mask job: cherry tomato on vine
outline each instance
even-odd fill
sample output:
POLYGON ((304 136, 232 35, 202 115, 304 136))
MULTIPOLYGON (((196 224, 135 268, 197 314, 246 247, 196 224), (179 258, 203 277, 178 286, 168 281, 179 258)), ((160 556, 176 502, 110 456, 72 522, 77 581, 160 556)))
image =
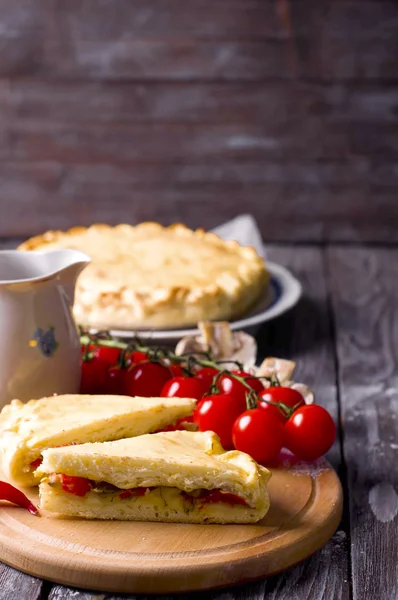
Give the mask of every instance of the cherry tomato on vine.
POLYGON ((145 362, 141 362, 131 366, 128 370, 125 380, 125 386, 126 394, 131 396, 152 397, 159 397, 165 383, 171 378, 171 374, 168 368, 159 363, 145 362))
POLYGON ((113 366, 109 367, 106 373, 104 385, 104 389, 103 393, 108 394, 121 395, 125 395, 125 385, 127 370, 126 368, 121 368, 118 364, 113 366))
POLYGON ((207 388, 207 390, 210 390, 210 388, 213 382, 214 378, 219 372, 220 371, 212 367, 204 367, 200 369, 195 373, 195 378, 196 378, 202 381, 206 384, 207 388))
POLYGON ((86 352, 87 349, 87 352, 92 352, 95 346, 92 344, 88 345, 88 347, 84 344, 82 344, 81 347, 81 353, 83 356, 86 352))
POLYGON ((184 376, 184 372, 181 366, 177 364, 172 364, 168 366, 168 367, 172 375, 172 377, 182 377, 184 376))
POLYGON ((172 397, 193 398, 198 400, 202 399, 204 395, 207 391, 207 387, 203 381, 193 378, 189 378, 180 376, 178 377, 174 377, 165 383, 161 392, 161 397, 172 397))
POLYGON ((198 426, 200 431, 206 431, 210 430, 215 432, 220 437, 221 445, 226 449, 233 448, 232 433, 232 426, 238 416, 242 411, 242 407, 241 400, 232 395, 226 394, 213 395, 208 396, 199 401, 194 412, 194 421, 198 426))
POLYGON ((107 363, 96 358, 82 361, 81 373, 80 394, 99 394, 104 393, 104 385, 108 367, 107 363))
POLYGON ((284 445, 284 428, 278 416, 269 411, 265 411, 260 408, 244 411, 236 420, 233 425, 232 432, 232 437, 235 448, 250 455, 255 460, 260 463, 268 463, 276 458, 284 445))
POLYGON ((282 403, 291 408, 297 407, 298 408, 305 404, 303 396, 296 390, 291 388, 280 386, 273 386, 262 391, 259 395, 263 401, 258 402, 258 408, 269 411, 278 416, 283 424, 285 424, 288 417, 285 412, 281 411, 278 407, 274 406, 266 401, 277 403, 282 403))
MULTIPOLYGON (((241 400, 242 413, 247 408, 246 403, 246 394, 251 391, 242 383, 227 375, 222 375, 217 382, 217 386, 221 393, 230 394, 241 400)), ((257 393, 261 392, 264 388, 260 380, 257 379, 245 372, 240 370, 235 370, 230 373, 243 378, 248 378, 246 381, 249 386, 257 393)))
POLYGON ((144 361, 148 360, 148 359, 147 355, 143 352, 137 351, 132 351, 128 358, 129 364, 137 364, 144 361))
POLYGON ((336 426, 331 416, 326 409, 318 405, 312 404, 298 408, 288 420, 285 425, 286 447, 298 457, 304 460, 314 460, 325 454, 332 446, 336 436, 336 426))
POLYGON ((121 349, 112 347, 104 346, 95 346, 93 351, 94 359, 99 360, 111 366, 116 365, 120 357, 121 349))

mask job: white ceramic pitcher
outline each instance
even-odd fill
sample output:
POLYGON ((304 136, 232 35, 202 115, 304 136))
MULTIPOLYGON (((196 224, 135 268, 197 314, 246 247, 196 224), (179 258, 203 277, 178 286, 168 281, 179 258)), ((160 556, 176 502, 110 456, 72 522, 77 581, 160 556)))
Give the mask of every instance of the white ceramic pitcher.
POLYGON ((83 268, 90 262, 90 258, 82 252, 66 249, 44 252, 0 251, 0 408, 15 398, 25 401, 58 393, 77 393, 80 382, 81 368, 80 364, 81 356, 78 331, 72 316, 72 309, 76 279, 83 268))

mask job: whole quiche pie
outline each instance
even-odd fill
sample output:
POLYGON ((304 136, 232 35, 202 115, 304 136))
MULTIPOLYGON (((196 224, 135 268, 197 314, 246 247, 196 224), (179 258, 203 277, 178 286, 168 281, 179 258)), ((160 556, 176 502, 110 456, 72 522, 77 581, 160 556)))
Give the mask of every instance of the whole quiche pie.
POLYGON ((79 325, 102 329, 123 328, 173 328, 193 325, 202 320, 232 320, 243 315, 261 296, 269 278, 264 262, 252 247, 244 247, 233 241, 223 241, 214 234, 199 230, 192 231, 180 223, 165 227, 157 223, 147 222, 134 226, 122 224, 116 226, 96 225, 87 228, 77 227, 65 232, 59 231, 50 231, 30 239, 19 246, 20 250, 46 250, 69 248, 85 251, 93 260, 78 277, 75 296, 74 315, 79 325))

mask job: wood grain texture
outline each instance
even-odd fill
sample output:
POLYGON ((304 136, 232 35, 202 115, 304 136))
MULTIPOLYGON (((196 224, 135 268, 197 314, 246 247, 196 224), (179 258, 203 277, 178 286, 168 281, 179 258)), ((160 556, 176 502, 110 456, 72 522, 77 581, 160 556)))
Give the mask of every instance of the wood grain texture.
POLYGON ((110 600, 111 596, 110 594, 98 592, 89 592, 73 588, 58 585, 54 585, 51 589, 48 596, 48 600, 110 600))
POLYGON ((397 41, 391 29, 385 26, 386 21, 394 22, 396 15, 389 4, 382 2, 370 27, 370 7, 364 9, 364 26, 352 26, 352 22, 360 22, 360 9, 352 2, 333 9, 329 3, 300 2, 299 10, 292 5, 289 27, 283 14, 278 14, 278 2, 226 2, 215 8, 214 2, 199 2, 194 9, 179 2, 140 4, 134 12, 124 0, 118 0, 118 11, 109 3, 102 3, 92 11, 93 2, 50 3, 42 59, 38 72, 43 75, 64 78, 123 79, 127 80, 161 78, 165 77, 177 80, 202 78, 211 79, 259 79, 270 76, 288 78, 297 76, 340 79, 389 77, 396 79, 398 72, 394 55, 397 49, 397 41))
POLYGON ((359 81, 352 83, 310 81, 296 80, 292 81, 240 82, 173 82, 165 81, 143 82, 123 82, 51 81, 25 77, 11 80, 0 79, 0 105, 2 113, 28 125, 30 121, 57 124, 104 124, 108 126, 143 124, 218 124, 223 123, 260 124, 313 117, 321 117, 326 121, 364 124, 369 120, 373 125, 398 122, 398 86, 393 83, 378 84, 374 82, 359 81))
POLYGON ((398 98, 395 24, 398 19, 398 8, 389 0, 288 1, 268 0, 226 0, 218 4, 207 0, 188 3, 178 0, 137 0, 133 8, 128 0, 21 1, 1 4, 0 69, 0 236, 26 236, 51 228, 98 221, 185 220, 191 227, 202 225, 208 228, 236 215, 244 204, 261 221, 264 237, 270 241, 397 241, 397 114, 398 98))
POLYGON ((397 347, 397 304, 398 300, 397 269, 398 250, 394 249, 332 248, 327 252, 336 327, 342 410, 344 425, 344 453, 347 465, 349 494, 353 589, 354 598, 376 597, 382 600, 389 600, 397 596, 398 567, 396 561, 389 558, 397 555, 398 476, 397 469, 398 430, 397 347))
MULTIPOLYGON (((116 39, 122 33, 129 38, 139 35, 147 37, 160 35, 215 39, 230 36, 241 38, 253 38, 281 37, 289 35, 284 21, 282 17, 283 3, 272 0, 225 0, 215 3, 210 0, 197 0, 190 5, 182 0, 135 0, 133 12, 129 0, 116 0, 98 3, 94 0, 70 0, 66 3, 62 0, 52 0, 51 5, 54 22, 52 25, 69 37, 85 39, 116 39)), ((300 0, 299 8, 295 9, 295 3, 291 3, 294 30, 300 35, 312 34, 315 27, 321 26, 335 36, 344 35, 344 31, 351 31, 352 35, 362 37, 394 33, 398 24, 398 15, 394 3, 389 0, 345 0, 341 1, 325 0, 321 3, 316 0, 300 0)))
MULTIPOLYGON (((269 578, 263 581, 225 589, 220 591, 211 591, 194 594, 182 594, 177 597, 181 600, 190 600, 194 597, 198 600, 265 600, 328 600, 350 600, 349 587, 346 574, 337 572, 337 568, 332 567, 341 564, 346 560, 346 538, 343 532, 339 531, 333 537, 329 543, 312 558, 278 576, 269 578)), ((126 595, 122 597, 109 594, 102 596, 96 592, 89 593, 83 590, 55 585, 52 589, 48 600, 175 600, 176 596, 164 595, 126 595)))
MULTIPOLYGON (((206 526, 181 524, 116 521, 93 521, 81 519, 54 519, 43 511, 42 518, 32 516, 25 510, 4 506, 0 514, 0 558, 9 564, 32 574, 69 585, 126 593, 173 593, 211 589, 261 578, 282 571, 306 558, 326 544, 338 527, 341 518, 343 498, 340 482, 335 472, 323 458, 315 464, 305 464, 284 457, 282 467, 273 469, 268 487, 271 507, 265 518, 255 524, 206 526)), ((25 492, 34 503, 38 505, 38 490, 33 488, 25 492)))
POLYGON ((5 27, 0 37, 2 48, 0 59, 0 74, 14 77, 29 73, 46 77, 72 79, 81 78, 129 80, 164 78, 179 80, 206 79, 236 79, 253 80, 268 77, 292 78, 297 76, 324 79, 356 79, 398 78, 397 63, 394 59, 398 44, 392 28, 398 17, 390 2, 364 3, 360 9, 358 2, 317 3, 308 0, 292 5, 289 22, 278 8, 276 0, 264 2, 224 2, 216 5, 208 0, 191 5, 177 0, 142 2, 135 3, 134 11, 126 0, 96 3, 91 0, 82 2, 51 2, 40 0, 33 4, 24 0, 16 3, 4 3, 2 16, 5 27))
POLYGON ((365 240, 395 242, 398 238, 398 209, 394 187, 383 182, 384 175, 396 180, 396 170, 393 164, 368 167, 367 161, 337 166, 329 162, 318 167, 310 162, 299 164, 276 161, 266 167, 257 162, 235 160, 230 164, 216 161, 210 162, 129 165, 97 164, 67 164, 56 162, 24 163, 6 162, 0 165, 0 237, 28 237, 54 228, 66 229, 75 225, 89 225, 96 222, 115 224, 121 222, 136 223, 146 220, 156 220, 166 225, 180 220, 188 226, 212 228, 244 211, 254 213, 266 241, 311 241, 341 240, 356 241, 365 240), (361 180, 361 172, 368 173, 361 180))
POLYGON ((26 236, 51 228, 66 228, 78 223, 160 220, 165 223, 183 219, 190 226, 212 227, 238 213, 244 204, 260 221, 265 239, 281 241, 353 241, 364 240, 393 242, 397 240, 396 168, 398 92, 392 84, 381 91, 375 84, 345 87, 339 84, 273 82, 269 84, 184 83, 118 84, 44 82, 22 78, 0 86, 0 105, 4 113, 4 127, 0 129, 0 181, 0 236, 26 236))
POLYGON ((10 600, 17 599, 42 600, 42 594, 44 591, 44 586, 43 581, 16 570, 6 565, 0 563, 0 600, 10 600))

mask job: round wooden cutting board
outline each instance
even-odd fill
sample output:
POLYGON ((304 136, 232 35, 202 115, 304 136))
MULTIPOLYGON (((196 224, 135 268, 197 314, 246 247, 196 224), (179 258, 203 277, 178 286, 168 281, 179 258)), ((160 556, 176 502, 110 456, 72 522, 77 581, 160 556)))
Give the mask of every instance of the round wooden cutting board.
MULTIPOLYGON (((325 544, 339 526, 342 510, 342 492, 338 476, 325 460, 321 460, 311 466, 299 463, 289 468, 275 469, 269 485, 271 504, 270 511, 262 521, 253 525, 191 525, 133 522, 97 521, 35 517, 25 510, 5 504, 0 508, 0 560, 29 574, 67 585, 112 592, 149 593, 167 593, 207 589, 231 585, 277 573, 304 559, 325 544)), ((28 495, 37 503, 37 492, 28 489, 28 495)))

